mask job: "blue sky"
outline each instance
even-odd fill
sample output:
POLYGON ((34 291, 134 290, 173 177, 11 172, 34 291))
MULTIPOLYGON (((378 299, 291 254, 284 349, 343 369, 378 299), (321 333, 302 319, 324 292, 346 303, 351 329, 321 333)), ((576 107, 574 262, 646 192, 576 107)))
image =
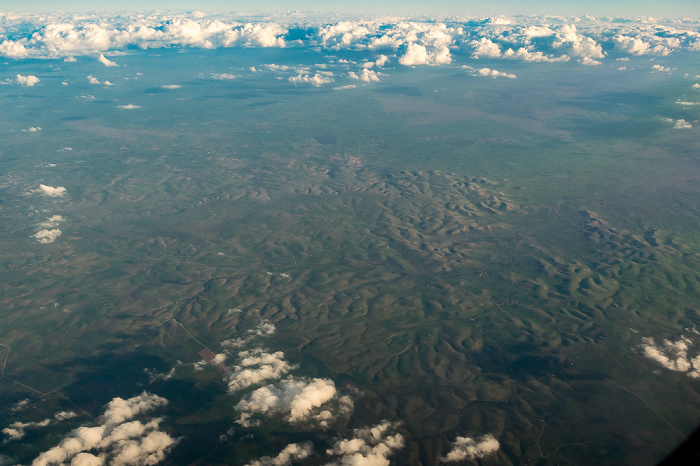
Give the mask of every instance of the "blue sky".
POLYGON ((71 0, 58 2, 47 0, 26 0, 22 2, 0 0, 0 11, 38 11, 42 12, 59 10, 66 11, 72 10, 85 11, 89 10, 110 11, 115 9, 115 4, 121 10, 168 9, 196 9, 206 11, 278 11, 297 10, 325 12, 330 11, 345 13, 376 14, 392 13, 406 15, 492 15, 496 14, 513 15, 531 14, 538 15, 546 14, 572 16, 587 14, 595 16, 653 16, 700 17, 700 1, 696 0, 607 0, 590 0, 583 2, 579 0, 535 0, 531 1, 513 0, 483 1, 436 0, 429 2, 422 0, 355 0, 351 2, 330 2, 322 0, 307 0, 292 2, 280 0, 241 1, 219 0, 200 1, 184 0, 123 0, 119 2, 100 0, 91 1, 71 0))

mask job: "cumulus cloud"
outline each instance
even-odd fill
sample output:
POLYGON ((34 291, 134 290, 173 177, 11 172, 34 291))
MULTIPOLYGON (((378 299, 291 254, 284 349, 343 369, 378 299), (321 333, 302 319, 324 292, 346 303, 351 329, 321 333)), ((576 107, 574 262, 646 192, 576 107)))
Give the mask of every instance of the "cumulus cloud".
MULTIPOLYGON (((285 37, 291 29, 298 29, 300 23, 305 23, 304 34, 292 41, 292 45, 331 50, 398 52, 407 65, 451 63, 451 54, 471 53, 473 58, 485 57, 542 61, 565 61, 573 57, 583 64, 591 64, 604 58, 607 54, 650 55, 664 56, 679 50, 700 51, 697 27, 693 20, 678 20, 673 23, 645 21, 621 21, 611 18, 602 19, 578 18, 568 24, 564 18, 547 17, 489 18, 480 21, 468 20, 452 20, 449 25, 431 20, 408 20, 401 18, 381 18, 328 22, 326 17, 295 15, 288 17, 274 14, 244 22, 222 16, 210 17, 196 13, 158 13, 147 15, 122 15, 91 17, 25 15, 22 19, 26 27, 5 30, 0 43, 0 56, 15 58, 61 58, 83 55, 99 56, 131 48, 192 47, 206 48, 235 47, 287 47, 285 37)), ((384 66, 383 62, 367 62, 362 67, 384 66)))
POLYGON ((653 338, 642 338, 642 348, 644 356, 658 363, 669 370, 680 372, 685 372, 690 378, 700 378, 700 354, 694 357, 688 357, 689 350, 693 343, 691 339, 682 335, 677 341, 664 340, 663 344, 656 344, 653 338))
POLYGON ((63 197, 66 192, 66 187, 52 187, 44 184, 40 184, 37 191, 42 193, 50 197, 63 197))
POLYGON ((133 104, 128 104, 126 105, 120 105, 116 107, 118 108, 128 110, 137 109, 141 108, 141 106, 133 104))
POLYGON ((282 352, 268 353, 262 349, 258 348, 248 351, 243 351, 238 354, 239 360, 237 364, 233 367, 233 371, 228 376, 228 388, 229 392, 234 392, 259 383, 263 381, 273 379, 277 380, 296 367, 284 360, 284 355, 282 352))
POLYGON ((670 71, 670 68, 662 66, 663 65, 654 64, 651 68, 652 71, 670 71))
POLYGON ((403 55, 398 59, 399 63, 406 66, 421 65, 438 65, 449 64, 452 60, 449 48, 446 46, 438 48, 435 50, 429 51, 426 46, 415 43, 409 43, 403 55))
POLYGON ((315 378, 309 381, 290 377, 276 385, 270 385, 259 388, 245 397, 235 407, 241 414, 237 421, 241 426, 248 427, 261 424, 260 417, 267 417, 275 415, 282 415, 287 422, 296 423, 314 421, 323 427, 327 426, 338 414, 347 415, 352 411, 352 400, 346 396, 338 397, 335 385, 332 380, 315 378))
POLYGON ((320 87, 324 84, 334 82, 333 73, 325 73, 317 72, 312 76, 308 73, 301 72, 296 76, 289 77, 289 82, 296 83, 306 83, 311 84, 316 87, 320 87))
POLYGON ((78 416, 75 412, 69 411, 61 411, 54 414, 54 418, 58 421, 61 421, 74 418, 78 416))
POLYGON ((692 88, 695 89, 700 89, 700 83, 697 83, 693 84, 692 88))
POLYGON ((670 48, 660 43, 656 44, 652 44, 647 41, 650 37, 637 37, 621 34, 613 38, 616 49, 623 51, 632 55, 654 55, 665 56, 672 52, 670 48))
POLYGON ((359 465, 376 466, 390 464, 388 457, 398 450, 404 447, 404 437, 399 433, 390 434, 396 431, 398 424, 385 421, 373 427, 356 429, 352 433, 352 438, 339 440, 334 443, 333 447, 327 450, 327 454, 338 458, 329 464, 333 465, 359 465))
POLYGON ((115 67, 119 66, 118 64, 113 61, 110 60, 103 55, 105 54, 100 54, 98 58, 98 61, 104 65, 108 67, 115 67))
POLYGON ((41 127, 37 127, 39 126, 35 127, 31 127, 28 129, 24 129, 20 131, 24 132, 32 132, 32 133, 36 132, 41 131, 41 127))
POLYGON ((9 427, 3 429, 2 432, 7 437, 3 443, 13 440, 18 440, 22 438, 26 435, 26 429, 34 429, 48 426, 53 420, 49 418, 38 422, 16 422, 12 423, 9 427))
POLYGON ((211 365, 216 367, 225 372, 226 368, 224 364, 229 354, 221 353, 215 354, 207 349, 208 350, 203 350, 198 354, 203 355, 204 359, 194 364, 194 369, 197 371, 205 370, 204 369, 207 365, 211 365))
MULTIPOLYGON (((246 331, 243 337, 228 339, 221 342, 222 348, 229 349, 240 348, 249 343, 254 339, 258 337, 270 336, 275 333, 276 329, 275 325, 268 321, 263 319, 253 328, 246 331)), ((240 309, 230 309, 229 311, 235 311, 240 312, 240 309)))
POLYGON ((211 79, 218 80, 231 80, 236 79, 240 76, 229 73, 213 73, 215 74, 211 74, 211 79))
POLYGON ((601 65, 602 63, 601 61, 588 57, 584 57, 579 61, 583 64, 588 66, 592 66, 601 65))
POLYGON ((131 421, 135 416, 142 415, 167 404, 167 399, 144 392, 142 394, 128 399, 115 398, 108 404, 104 413, 100 418, 100 425, 95 427, 81 427, 74 430, 56 446, 41 454, 32 462, 32 466, 40 466, 70 462, 74 465, 111 464, 132 465, 153 465, 162 461, 176 441, 166 433, 159 430, 160 419, 154 419, 144 424, 139 420, 131 421))
POLYGON ((35 429, 45 427, 51 424, 55 421, 58 422, 76 417, 78 416, 75 412, 67 411, 61 411, 54 414, 53 419, 49 418, 36 422, 15 422, 11 424, 6 428, 1 431, 6 437, 3 443, 14 440, 18 440, 24 437, 27 429, 35 429))
POLYGON ((60 229, 42 229, 35 233, 32 237, 35 237, 39 243, 46 244, 55 242, 55 241, 62 233, 60 229))
POLYGON ((18 74, 17 73, 16 78, 17 83, 24 87, 30 87, 35 85, 40 82, 40 79, 33 75, 21 76, 23 75, 18 74))
MULTIPOLYGON (((170 371, 166 372, 159 372, 154 369, 144 368, 144 372, 149 378, 149 383, 153 383, 157 381, 165 381, 169 380, 175 376, 176 370, 176 366, 173 366, 170 371)), ((179 361, 177 365, 180 365, 179 361)))
POLYGON ((15 413, 22 410, 31 404, 31 400, 27 398, 19 401, 13 405, 10 409, 11 412, 15 413))
POLYGON ((45 221, 39 223, 38 226, 44 228, 52 228, 57 226, 65 220, 61 215, 54 215, 50 217, 45 221))
POLYGON ((382 54, 374 61, 374 65, 378 67, 382 67, 388 63, 389 61, 389 57, 385 55, 382 54))
POLYGON ((165 85, 159 86, 163 89, 171 90, 178 89, 182 88, 182 86, 177 84, 168 84, 170 85, 165 85))
POLYGON ((473 49, 472 58, 489 57, 493 58, 500 57, 501 53, 501 46, 490 39, 482 36, 479 40, 471 40, 470 45, 473 49))
POLYGON ((89 83, 95 85, 99 85, 101 84, 107 86, 111 86, 113 85, 110 81, 106 80, 102 82, 100 81, 95 77, 91 75, 88 75, 87 78, 89 83))
POLYGON ((286 446, 276 457, 263 457, 248 464, 247 466, 285 466, 290 465, 294 462, 302 460, 307 458, 313 454, 313 445, 310 441, 300 444, 294 443, 286 446))
POLYGON ((469 437, 457 437, 453 445, 453 449, 445 456, 440 459, 445 462, 462 461, 469 459, 482 458, 499 450, 500 446, 499 442, 491 435, 487 434, 478 441, 469 437))
POLYGON ((674 128, 676 129, 692 129, 692 124, 684 119, 679 119, 675 121, 674 128))
POLYGON ((495 78, 502 77, 511 79, 515 79, 518 77, 514 74, 504 73, 497 70, 484 67, 477 70, 469 66, 464 65, 463 68, 471 72, 470 74, 474 76, 480 76, 491 77, 495 78))
POLYGON ((516 50, 509 48, 503 52, 503 57, 505 58, 522 60, 528 62, 558 62, 569 61, 570 58, 566 55, 556 56, 550 56, 546 55, 541 51, 536 50, 531 46, 527 47, 521 47, 516 50))
POLYGON ((351 70, 347 75, 352 79, 359 80, 367 83, 372 82, 378 82, 380 79, 378 73, 372 70, 366 68, 361 71, 359 75, 351 70))
POLYGON ((0 55, 15 59, 22 58, 26 58, 29 54, 29 52, 21 42, 9 40, 4 40, 0 45, 0 55))

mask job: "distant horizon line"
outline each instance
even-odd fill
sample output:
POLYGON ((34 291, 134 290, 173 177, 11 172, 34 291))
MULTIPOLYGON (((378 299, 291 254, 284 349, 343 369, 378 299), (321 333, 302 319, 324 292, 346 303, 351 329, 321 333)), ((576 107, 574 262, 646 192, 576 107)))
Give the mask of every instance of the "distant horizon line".
POLYGON ((533 13, 476 13, 472 14, 440 13, 433 14, 425 13, 403 13, 399 12, 367 13, 344 11, 334 11, 299 9, 252 10, 230 10, 203 8, 147 8, 141 9, 118 8, 114 9, 66 9, 0 10, 0 19, 4 16, 16 14, 41 15, 46 14, 129 14, 162 13, 187 14, 200 13, 211 15, 231 14, 252 16, 289 13, 298 14, 348 16, 377 18, 386 17, 417 18, 478 18, 483 19, 503 17, 508 18, 539 18, 548 17, 555 18, 578 19, 586 18, 606 20, 613 19, 637 19, 660 20, 668 19, 683 20, 694 20, 700 22, 700 16, 676 15, 660 16, 647 14, 625 15, 608 14, 600 15, 587 13, 579 14, 533 13))

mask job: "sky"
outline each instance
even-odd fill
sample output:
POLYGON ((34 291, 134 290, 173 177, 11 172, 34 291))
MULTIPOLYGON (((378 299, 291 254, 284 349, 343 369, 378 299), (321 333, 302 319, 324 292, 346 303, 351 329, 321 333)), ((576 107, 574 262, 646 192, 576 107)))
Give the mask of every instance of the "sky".
POLYGON ((666 17, 700 17, 700 0, 591 0, 583 2, 579 0, 535 0, 531 1, 515 0, 480 1, 470 0, 436 0, 429 2, 422 0, 355 0, 351 2, 329 2, 325 0, 305 0, 292 2, 281 0, 236 1, 224 0, 193 1, 189 0, 123 0, 117 3, 104 0, 87 1, 83 0, 70 0, 58 2, 47 0, 25 0, 21 2, 12 0, 0 0, 0 11, 42 12, 57 11, 104 11, 127 10, 176 9, 212 11, 257 11, 264 12, 289 10, 362 14, 437 15, 453 15, 457 16, 474 15, 550 15, 577 16, 587 14, 593 16, 643 16, 666 17))

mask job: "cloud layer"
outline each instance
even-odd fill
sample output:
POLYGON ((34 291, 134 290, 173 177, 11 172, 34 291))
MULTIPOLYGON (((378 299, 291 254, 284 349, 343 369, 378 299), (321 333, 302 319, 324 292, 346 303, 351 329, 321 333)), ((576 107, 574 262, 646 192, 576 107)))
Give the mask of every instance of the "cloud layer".
POLYGON ((674 371, 686 373, 690 378, 700 378, 700 353, 694 357, 689 356, 690 349, 693 345, 693 341, 689 338, 685 336, 681 336, 677 341, 666 340, 661 344, 656 344, 653 338, 643 338, 642 348, 644 356, 656 362, 667 369, 674 371))
POLYGON ((132 418, 142 415, 167 404, 167 399, 144 392, 139 395, 128 399, 116 398, 109 402, 104 413, 100 418, 100 425, 93 427, 81 427, 74 430, 56 446, 41 454, 32 462, 32 466, 39 466, 68 463, 79 466, 112 464, 117 465, 153 465, 162 461, 176 441, 166 433, 159 430, 160 419, 156 418, 144 423, 132 418))
POLYGON ((477 440, 467 437, 457 437, 453 444, 453 448, 448 454, 441 458, 442 461, 447 462, 463 461, 469 459, 482 458, 499 450, 500 446, 499 442, 492 435, 488 434, 477 440))
MULTIPOLYGON (((422 21, 399 18, 354 19, 330 22, 311 16, 296 15, 290 20, 281 15, 260 17, 214 16, 172 13, 145 15, 90 16, 11 14, 0 16, 0 55, 9 58, 69 58, 81 55, 99 56, 98 60, 106 66, 119 66, 103 54, 135 47, 144 49, 176 46, 206 48, 239 47, 307 47, 329 50, 370 50, 397 57, 398 63, 406 66, 451 64, 456 56, 539 62, 575 60, 584 64, 598 64, 609 57, 636 56, 663 57, 679 51, 700 51, 700 36, 697 22, 675 20, 663 21, 646 18, 577 18, 545 17, 490 18, 486 17, 446 18, 441 21, 422 21)), ((32 85, 28 79, 37 77, 22 77, 22 85, 32 85)))
POLYGON ((315 378, 311 380, 291 377, 278 383, 261 387, 244 397, 236 406, 236 410, 241 413, 236 422, 245 428, 262 424, 262 419, 273 416, 281 416, 286 421, 293 424, 305 422, 315 422, 324 428, 339 415, 347 415, 351 413, 353 408, 352 400, 346 396, 339 396, 332 380, 315 378))
POLYGON ((352 438, 336 441, 332 448, 327 450, 327 454, 337 457, 336 461, 329 463, 333 465, 352 465, 363 466, 386 465, 390 464, 388 457, 404 446, 404 437, 399 433, 394 433, 398 425, 387 420, 373 427, 356 429, 352 433, 352 438))

